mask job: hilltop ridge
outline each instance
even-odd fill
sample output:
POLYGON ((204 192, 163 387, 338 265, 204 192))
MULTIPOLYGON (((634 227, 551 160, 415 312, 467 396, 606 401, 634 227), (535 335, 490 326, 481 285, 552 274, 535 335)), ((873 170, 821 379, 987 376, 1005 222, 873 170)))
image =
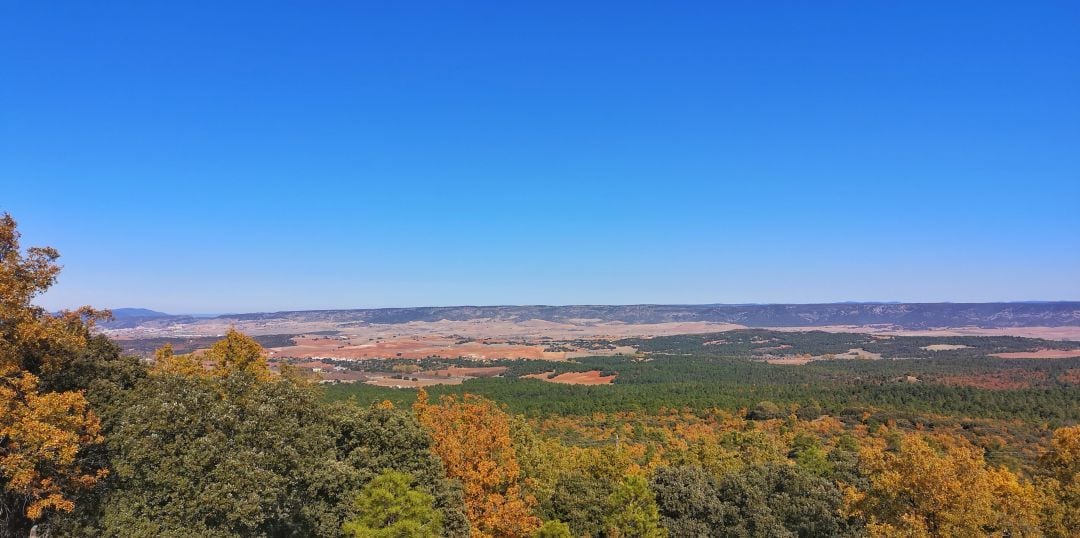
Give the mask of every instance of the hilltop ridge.
MULTIPOLYGON (((987 329, 1080 327, 1080 302, 974 303, 853 303, 736 305, 714 304, 690 305, 578 305, 468 306, 317 310, 229 314, 212 317, 160 314, 120 316, 101 327, 115 333, 122 330, 158 334, 211 334, 233 325, 260 334, 342 329, 372 326, 445 323, 459 329, 462 325, 543 326, 616 328, 668 326, 667 333, 696 324, 714 329, 717 325, 766 328, 853 326, 885 326, 899 330, 920 330, 963 327, 987 329)), ((695 329, 682 332, 703 332, 695 329)))

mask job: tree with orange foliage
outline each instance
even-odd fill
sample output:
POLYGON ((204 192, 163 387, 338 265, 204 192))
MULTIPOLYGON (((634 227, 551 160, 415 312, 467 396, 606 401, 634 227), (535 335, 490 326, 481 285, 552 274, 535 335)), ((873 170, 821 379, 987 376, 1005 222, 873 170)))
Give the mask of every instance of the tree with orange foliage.
POLYGON ((520 470, 511 441, 509 416, 493 402, 481 397, 467 394, 460 400, 452 396, 444 396, 438 405, 429 403, 426 392, 421 390, 414 408, 419 420, 431 433, 433 440, 433 450, 443 460, 449 477, 461 480, 464 491, 464 501, 473 536, 504 538, 529 536, 540 527, 540 520, 532 514, 531 509, 536 502, 522 493, 520 483, 520 470))
POLYGON ((51 510, 72 511, 75 491, 92 487, 105 475, 105 470, 84 470, 76 458, 83 447, 101 442, 100 425, 81 392, 50 392, 43 378, 60 373, 87 346, 92 322, 109 314, 85 307, 76 311, 52 315, 32 303, 33 299, 53 285, 60 270, 57 251, 50 248, 29 248, 22 252, 15 220, 5 213, 0 219, 0 491, 0 536, 25 535, 31 525, 51 510))
POLYGON ((186 376, 205 376, 210 373, 202 367, 201 362, 194 354, 176 354, 170 342, 166 344, 154 352, 154 359, 152 372, 159 374, 162 373, 176 374, 186 376))
POLYGON ((32 374, 5 367, 6 371, 0 374, 0 438, 4 447, 0 452, 0 464, 5 480, 4 486, 8 496, 21 497, 17 502, 25 505, 25 516, 36 521, 49 509, 69 511, 75 506, 65 493, 78 489, 91 487, 106 474, 104 470, 86 472, 79 468, 76 458, 81 447, 102 441, 98 420, 89 409, 87 400, 79 392, 38 392, 39 379, 32 374))
POLYGON ((866 519, 870 536, 898 536, 919 537, 944 536, 1039 536, 1039 513, 1042 507, 1040 496, 1031 484, 1023 482, 1007 468, 990 468, 984 460, 982 450, 959 438, 946 436, 929 437, 919 434, 910 434, 900 438, 896 451, 883 450, 881 446, 864 448, 860 455, 871 483, 868 491, 846 490, 848 512, 866 519))
POLYGON ((170 343, 155 351, 155 364, 154 371, 158 373, 168 373, 201 377, 225 377, 234 373, 244 373, 264 382, 275 377, 269 367, 266 352, 262 346, 252 338, 236 330, 232 327, 221 341, 214 343, 208 351, 185 354, 175 354, 170 343), (204 361, 213 365, 210 369, 202 367, 204 361))
POLYGON ((1055 501, 1048 504, 1044 517, 1044 533, 1048 536, 1074 536, 1080 526, 1080 424, 1055 430, 1051 442, 1051 450, 1042 459, 1044 470, 1049 476, 1043 487, 1055 501))
POLYGON ((206 354, 207 359, 214 361, 214 373, 220 376, 225 376, 234 372, 242 372, 252 375, 261 380, 269 380, 272 374, 269 368, 265 349, 252 338, 238 331, 234 328, 230 328, 224 338, 214 344, 206 354))

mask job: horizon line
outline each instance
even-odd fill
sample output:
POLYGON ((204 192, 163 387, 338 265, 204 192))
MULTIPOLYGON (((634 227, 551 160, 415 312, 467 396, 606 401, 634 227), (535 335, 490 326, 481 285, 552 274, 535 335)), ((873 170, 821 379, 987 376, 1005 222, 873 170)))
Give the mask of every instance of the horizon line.
POLYGON ((124 307, 106 308, 111 311, 122 310, 146 310, 171 316, 212 317, 221 317, 233 315, 299 313, 310 312, 381 310, 396 310, 429 308, 438 309, 469 308, 510 308, 541 307, 555 308, 576 307, 631 307, 636 306, 667 307, 729 307, 752 306, 805 306, 848 305, 967 305, 1080 303, 1080 299, 1063 299, 1057 300, 967 301, 878 301, 874 300, 860 301, 792 302, 695 303, 594 303, 550 304, 530 303, 425 305, 364 307, 310 308, 292 309, 207 312, 188 312, 172 313, 145 307, 124 307))

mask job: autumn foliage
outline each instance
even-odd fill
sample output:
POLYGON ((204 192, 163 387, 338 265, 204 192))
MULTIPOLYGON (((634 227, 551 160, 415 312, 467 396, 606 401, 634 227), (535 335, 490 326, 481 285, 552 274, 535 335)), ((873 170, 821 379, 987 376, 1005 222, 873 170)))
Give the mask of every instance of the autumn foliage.
MULTIPOLYGON (((266 351, 252 338, 232 329, 210 348, 178 355, 166 344, 148 365, 93 331, 94 321, 106 314, 88 308, 52 314, 32 304, 58 277, 57 252, 47 248, 20 249, 13 219, 0 217, 0 538, 25 537, 33 524, 51 536, 384 536, 656 538, 664 536, 1039 536, 1080 536, 1080 425, 958 416, 899 414, 893 409, 854 408, 829 411, 811 400, 805 405, 764 402, 744 408, 663 407, 647 412, 544 413, 511 416, 500 403, 468 393, 431 402, 422 389, 411 411, 384 401, 369 406, 326 402, 326 392, 282 366, 280 374, 270 370, 266 351)), ((1075 392, 1063 392, 1063 409, 1075 402, 1075 392)))
POLYGON ((430 432, 434 441, 433 449, 444 462, 448 475, 461 481, 464 489, 464 500, 473 535, 480 537, 516 537, 527 536, 540 527, 540 520, 530 512, 535 501, 522 493, 519 467, 510 437, 510 417, 493 402, 474 395, 466 395, 461 399, 446 396, 437 404, 428 403, 426 392, 421 391, 414 408, 420 421, 430 432))
POLYGON ((52 510, 71 511, 74 505, 71 497, 77 492, 93 487, 106 473, 104 469, 85 470, 76 459, 81 449, 101 441, 99 421, 81 392, 53 392, 42 378, 62 371, 70 360, 86 347, 90 323, 104 314, 88 308, 53 315, 32 304, 32 300, 53 285, 60 269, 56 262, 59 253, 49 248, 30 248, 21 252, 15 222, 8 214, 0 217, 0 481, 4 493, 0 513, 7 532, 17 532, 52 510))
POLYGON ((1051 442, 1051 450, 1043 456, 1043 470, 1047 474, 1043 484, 1052 501, 1044 508, 1044 528, 1054 535, 1067 536, 1080 530, 1080 424, 1056 429, 1051 442))
POLYGON ((0 467, 3 471, 6 491, 24 500, 26 516, 32 520, 40 519, 47 509, 70 511, 75 507, 69 496, 72 491, 90 488, 107 473, 103 470, 89 472, 81 469, 76 460, 80 447, 102 442, 99 424, 82 395, 75 392, 39 392, 39 378, 27 372, 18 373, 8 366, 7 371, 0 375, 0 434, 5 446, 0 454, 0 467))
POLYGON ((254 339, 234 329, 230 329, 223 339, 212 345, 209 350, 183 354, 175 354, 170 343, 155 351, 154 360, 154 371, 158 373, 166 373, 198 377, 225 377, 234 373, 245 373, 262 381, 271 380, 275 376, 269 367, 266 352, 254 339))
POLYGON ((1039 513, 1042 501, 1032 484, 1022 482, 1009 469, 989 467, 984 460, 982 450, 953 437, 912 434, 903 437, 894 449, 886 450, 879 446, 865 448, 861 454, 871 487, 861 493, 848 489, 849 501, 854 514, 865 517, 870 536, 1033 536, 1039 534, 1039 513))

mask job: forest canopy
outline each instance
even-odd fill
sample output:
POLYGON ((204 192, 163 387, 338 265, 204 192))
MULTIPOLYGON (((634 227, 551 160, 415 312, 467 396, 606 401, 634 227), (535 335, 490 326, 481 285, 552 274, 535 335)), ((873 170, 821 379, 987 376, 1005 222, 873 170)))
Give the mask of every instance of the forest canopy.
MULTIPOLYGON (((257 340, 233 330, 205 349, 181 353, 163 346, 150 361, 127 355, 94 328, 108 313, 86 307, 70 312, 46 312, 33 301, 57 281, 57 251, 47 248, 22 248, 14 220, 6 214, 0 221, 0 537, 26 537, 34 529, 52 536, 335 536, 618 537, 713 536, 1075 536, 1080 526, 1080 434, 1075 387, 1065 385, 1002 391, 889 382, 900 367, 926 375, 956 367, 931 358, 917 364, 847 365, 831 362, 797 370, 707 354, 672 357, 664 362, 608 358, 603 365, 619 374, 620 383, 609 387, 570 387, 523 379, 489 379, 423 392, 321 386, 287 368, 273 369, 257 340)), ((667 350, 698 344, 677 339, 649 344, 667 350)), ((595 368, 601 359, 585 359, 575 367, 595 368)))

